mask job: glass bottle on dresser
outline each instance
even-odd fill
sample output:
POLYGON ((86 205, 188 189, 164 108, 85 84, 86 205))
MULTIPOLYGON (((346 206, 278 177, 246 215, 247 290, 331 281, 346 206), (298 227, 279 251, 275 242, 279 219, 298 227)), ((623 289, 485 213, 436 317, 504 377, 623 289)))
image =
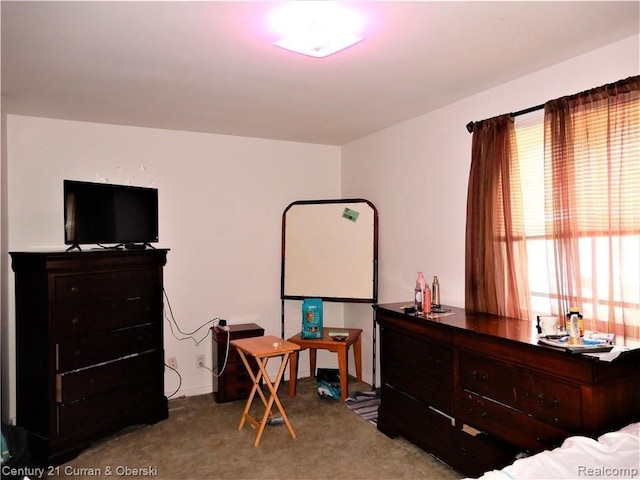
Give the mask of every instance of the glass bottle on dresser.
POLYGON ((431 313, 432 309, 432 298, 430 286, 426 283, 425 284, 423 294, 423 305, 422 314, 426 316, 427 315, 431 313))
POLYGON ((423 309, 423 298, 426 281, 422 271, 419 270, 414 291, 414 305, 416 314, 420 314, 423 309))
POLYGON ((439 308, 441 307, 440 300, 440 288, 439 281, 437 276, 433 276, 432 289, 432 304, 434 308, 439 308))

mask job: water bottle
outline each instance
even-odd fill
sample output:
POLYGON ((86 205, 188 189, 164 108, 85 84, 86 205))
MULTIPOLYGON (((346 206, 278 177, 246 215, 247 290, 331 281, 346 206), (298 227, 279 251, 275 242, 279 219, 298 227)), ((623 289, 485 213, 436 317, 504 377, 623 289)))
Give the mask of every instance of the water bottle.
POLYGON ((584 336, 584 330, 583 315, 580 313, 579 308, 571 307, 566 315, 568 321, 567 330, 569 334, 570 332, 572 317, 574 314, 576 317, 578 336, 580 337, 584 336))
POLYGON ((581 344, 580 338, 579 317, 577 313, 570 313, 569 324, 569 339, 568 343, 572 345, 581 344))
POLYGON ((439 308, 441 307, 440 300, 440 287, 437 275, 433 277, 432 288, 432 304, 434 308, 439 308))

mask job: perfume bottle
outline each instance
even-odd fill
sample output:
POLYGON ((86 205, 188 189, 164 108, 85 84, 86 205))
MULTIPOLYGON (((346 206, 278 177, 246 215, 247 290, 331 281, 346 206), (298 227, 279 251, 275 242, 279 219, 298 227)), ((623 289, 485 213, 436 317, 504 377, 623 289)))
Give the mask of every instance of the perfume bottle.
POLYGON ((427 315, 431 313, 432 309, 432 296, 430 286, 426 283, 425 282, 423 297, 423 305, 422 314, 426 316, 427 315))

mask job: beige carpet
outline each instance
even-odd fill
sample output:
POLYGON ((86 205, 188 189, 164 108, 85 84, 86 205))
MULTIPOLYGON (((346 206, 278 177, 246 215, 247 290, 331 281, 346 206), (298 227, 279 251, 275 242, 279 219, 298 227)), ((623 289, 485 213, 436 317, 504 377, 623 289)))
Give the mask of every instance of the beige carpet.
MULTIPOLYGON (((242 430, 237 430, 245 401, 217 404, 210 395, 178 398, 169 402, 170 418, 154 425, 128 429, 88 449, 74 460, 59 467, 60 476, 67 478, 105 478, 122 477, 176 479, 457 479, 462 476, 402 439, 390 439, 378 431, 374 425, 360 417, 339 401, 318 397, 314 380, 308 378, 299 380, 297 397, 289 398, 286 384, 282 386, 279 396, 297 434, 297 439, 291 438, 284 424, 267 427, 258 448, 254 447, 255 430, 247 422, 242 430)), ((351 382, 350 391, 366 391, 370 386, 351 382)), ((256 407, 255 412, 258 416, 263 410, 256 407)), ((262 403, 258 400, 254 405, 261 408, 262 403)))

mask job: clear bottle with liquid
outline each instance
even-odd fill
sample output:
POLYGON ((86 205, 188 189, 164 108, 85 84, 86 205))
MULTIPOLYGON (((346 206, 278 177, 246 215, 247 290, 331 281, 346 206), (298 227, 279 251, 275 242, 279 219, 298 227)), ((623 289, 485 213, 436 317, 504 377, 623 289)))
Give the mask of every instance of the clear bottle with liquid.
POLYGON ((584 334, 584 325, 583 316, 580 312, 578 307, 571 307, 568 312, 566 316, 568 320, 566 328, 567 331, 570 335, 571 330, 572 316, 575 315, 576 317, 578 336, 583 338, 584 334))
POLYGON ((426 281, 424 277, 423 272, 419 271, 418 274, 414 291, 414 305, 416 314, 420 314, 423 309, 423 302, 424 292, 426 281))
POLYGON ((580 336, 579 317, 579 313, 570 313, 568 325, 568 329, 569 337, 568 343, 571 345, 576 345, 581 343, 580 336))

